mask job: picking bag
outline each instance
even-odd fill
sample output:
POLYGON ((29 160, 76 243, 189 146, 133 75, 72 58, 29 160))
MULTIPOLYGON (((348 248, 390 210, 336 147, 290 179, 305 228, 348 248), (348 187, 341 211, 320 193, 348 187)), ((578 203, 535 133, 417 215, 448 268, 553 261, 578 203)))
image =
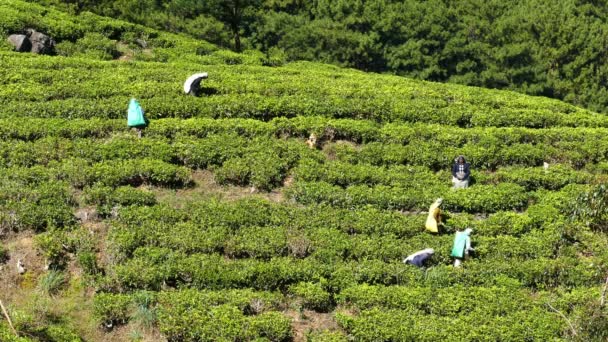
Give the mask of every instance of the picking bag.
POLYGON ((440 217, 441 211, 439 207, 441 204, 441 202, 437 201, 433 203, 429 209, 429 212, 425 225, 426 230, 432 233, 438 233, 438 226, 440 221, 440 217))
POLYGON ((131 99, 129 104, 128 111, 128 127, 145 127, 147 124, 142 107, 137 100, 131 99))
POLYGON ((453 257, 460 258, 464 258, 465 251, 467 243, 467 238, 468 240, 469 236, 466 232, 456 232, 453 247, 451 252, 451 256, 453 257))

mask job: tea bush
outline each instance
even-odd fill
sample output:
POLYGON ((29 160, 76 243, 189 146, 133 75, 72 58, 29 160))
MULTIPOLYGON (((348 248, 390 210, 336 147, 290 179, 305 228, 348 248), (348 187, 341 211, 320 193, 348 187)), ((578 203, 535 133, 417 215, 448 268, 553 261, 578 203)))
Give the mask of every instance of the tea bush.
POLYGON ((134 205, 143 206, 156 204, 156 199, 153 193, 124 186, 113 189, 110 187, 96 185, 85 190, 84 196, 87 204, 95 204, 97 207, 97 213, 103 216, 109 215, 116 206, 127 206, 134 205))

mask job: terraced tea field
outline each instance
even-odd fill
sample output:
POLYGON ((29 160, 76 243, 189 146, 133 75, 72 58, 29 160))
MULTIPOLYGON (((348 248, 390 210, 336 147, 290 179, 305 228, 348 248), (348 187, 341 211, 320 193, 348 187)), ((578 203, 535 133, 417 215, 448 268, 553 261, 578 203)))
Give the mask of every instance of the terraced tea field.
MULTIPOLYGON (((570 217, 579 197, 608 178, 608 117, 560 102, 508 92, 424 82, 303 62, 270 67, 262 55, 229 53, 183 37, 162 34, 151 40, 151 55, 140 54, 131 59, 104 61, 86 56, 40 56, 0 51, 0 261, 0 296, 20 337, 14 335, 6 319, 0 319, 0 341, 159 341, 518 341, 601 340, 607 337, 607 309, 599 304, 608 270, 608 239, 605 233, 570 217), (474 255, 456 270, 450 256, 455 231, 473 227, 474 255), (131 96, 139 99, 151 123, 140 138, 126 127, 126 107, 131 96), (467 189, 451 190, 451 164, 462 153, 472 164, 473 185, 467 189), (424 231, 427 209, 438 197, 444 198, 444 225, 437 236, 424 231), (192 72, 209 72, 201 98, 182 94, 180 85, 192 72), (401 262, 405 256, 428 246, 437 252, 423 270, 401 262), (19 258, 28 270, 21 276, 14 267, 19 258), (311 149, 307 141, 312 134, 317 138, 311 149)), ((19 1, 7 1, 0 10, 13 16, 24 6, 41 12, 15 21, 0 19, 5 33, 33 17, 43 30, 78 39, 84 26, 120 42, 147 29, 87 14, 72 17, 19 1)))

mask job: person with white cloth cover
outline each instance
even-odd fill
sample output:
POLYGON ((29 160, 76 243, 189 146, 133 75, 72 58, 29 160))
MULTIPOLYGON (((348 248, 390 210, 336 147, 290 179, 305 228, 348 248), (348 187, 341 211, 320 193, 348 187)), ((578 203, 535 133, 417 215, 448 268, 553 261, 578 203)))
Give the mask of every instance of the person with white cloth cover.
POLYGON ((208 74, 205 72, 201 73, 198 73, 191 76, 185 81, 183 88, 184 92, 189 95, 198 96, 200 91, 200 87, 201 83, 203 80, 208 78, 208 74))
POLYGON ((413 253, 403 260, 404 263, 409 264, 407 263, 414 265, 418 267, 423 267, 426 260, 427 261, 434 253, 434 249, 430 248, 427 248, 420 251, 413 253))

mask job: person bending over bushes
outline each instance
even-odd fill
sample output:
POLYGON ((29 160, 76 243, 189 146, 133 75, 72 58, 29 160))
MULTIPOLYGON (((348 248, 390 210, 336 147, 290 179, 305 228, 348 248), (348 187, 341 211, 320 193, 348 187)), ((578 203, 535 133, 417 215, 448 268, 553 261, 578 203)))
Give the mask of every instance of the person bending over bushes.
POLYGON ((440 207, 442 203, 442 198, 439 198, 430 206, 428 216, 425 225, 426 230, 432 233, 438 233, 438 227, 442 224, 441 219, 441 211, 440 207))
POLYGON ((451 256, 454 257, 454 267, 460 267, 462 262, 469 253, 475 250, 471 246, 471 242, 470 235, 473 229, 469 228, 466 228, 463 232, 457 231, 455 235, 454 244, 452 249, 451 256))
POLYGON ((434 249, 430 248, 427 248, 420 251, 414 253, 410 255, 402 261, 406 264, 411 264, 416 266, 420 268, 424 266, 425 262, 431 258, 434 253, 434 249))
POLYGON ((132 98, 130 101, 128 109, 127 121, 128 127, 136 130, 139 138, 141 138, 142 134, 142 130, 147 127, 148 121, 145 117, 142 107, 136 99, 132 98))

